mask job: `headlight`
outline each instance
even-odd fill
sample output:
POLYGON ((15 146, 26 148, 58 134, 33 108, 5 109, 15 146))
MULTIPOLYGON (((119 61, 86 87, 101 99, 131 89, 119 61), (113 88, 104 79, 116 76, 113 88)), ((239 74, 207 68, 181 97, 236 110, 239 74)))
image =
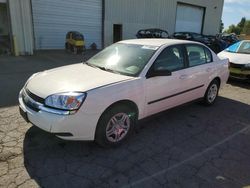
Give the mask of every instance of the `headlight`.
POLYGON ((78 110, 82 104, 85 99, 87 94, 86 93, 74 92, 68 92, 66 93, 61 93, 48 96, 45 100, 45 105, 50 107, 65 110, 78 110))

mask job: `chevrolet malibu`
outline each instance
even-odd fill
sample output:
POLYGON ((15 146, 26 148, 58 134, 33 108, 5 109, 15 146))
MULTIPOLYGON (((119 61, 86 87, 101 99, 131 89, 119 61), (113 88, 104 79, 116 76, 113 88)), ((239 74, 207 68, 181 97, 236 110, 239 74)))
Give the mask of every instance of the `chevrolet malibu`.
POLYGON ((228 64, 228 60, 221 60, 208 48, 202 44, 196 42, 167 39, 138 39, 118 42, 106 48, 90 59, 86 62, 62 67, 34 74, 30 77, 19 94, 20 112, 23 117, 34 125, 63 139, 70 140, 94 140, 99 144, 103 146, 114 146, 119 144, 125 140, 131 133, 137 121, 157 113, 197 99, 202 99, 205 105, 212 105, 215 101, 218 94, 219 88, 225 84, 229 75, 228 64))

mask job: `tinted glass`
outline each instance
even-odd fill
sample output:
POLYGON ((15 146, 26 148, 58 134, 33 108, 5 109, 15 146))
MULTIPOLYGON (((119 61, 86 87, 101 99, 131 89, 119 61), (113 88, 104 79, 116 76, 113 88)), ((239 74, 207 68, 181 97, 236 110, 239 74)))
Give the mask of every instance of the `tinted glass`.
POLYGON ((205 52, 206 56, 206 62, 209 63, 213 61, 212 55, 209 49, 208 49, 204 47, 205 52))
POLYGON ((161 52, 161 53, 156 60, 154 64, 154 69, 157 70, 166 70, 173 71, 178 70, 184 68, 184 60, 182 50, 180 46, 174 46, 172 47, 168 47, 161 52))
POLYGON ((250 42, 242 42, 242 43, 239 48, 237 52, 240 53, 250 54, 250 42))
POLYGON ((225 51, 232 52, 236 53, 241 43, 242 42, 238 42, 232 45, 226 49, 225 50, 225 51))
POLYGON ((199 65, 207 63, 206 62, 206 57, 204 49, 202 46, 194 45, 187 45, 187 49, 189 64, 190 67, 199 65))

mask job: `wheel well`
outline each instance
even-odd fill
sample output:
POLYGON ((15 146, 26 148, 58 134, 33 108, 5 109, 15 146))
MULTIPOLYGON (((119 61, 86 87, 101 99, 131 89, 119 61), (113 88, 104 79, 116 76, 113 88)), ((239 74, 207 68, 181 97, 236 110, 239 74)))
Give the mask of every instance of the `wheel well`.
POLYGON ((212 79, 218 81, 220 87, 221 83, 221 79, 219 77, 215 77, 217 78, 212 79))
POLYGON ((134 112, 138 115, 139 111, 137 106, 133 101, 129 100, 120 100, 122 101, 118 101, 112 104, 107 108, 105 110, 103 113, 104 113, 115 106, 119 105, 123 105, 128 107, 134 112))

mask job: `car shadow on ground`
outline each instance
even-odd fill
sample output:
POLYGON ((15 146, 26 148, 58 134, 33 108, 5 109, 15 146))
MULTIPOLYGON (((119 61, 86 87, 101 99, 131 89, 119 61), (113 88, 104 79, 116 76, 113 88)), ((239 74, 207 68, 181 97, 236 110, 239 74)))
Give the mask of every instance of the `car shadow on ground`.
POLYGON ((243 181, 245 185, 250 184, 250 166, 240 164, 244 162, 241 158, 236 158, 244 154, 238 154, 241 150, 250 155, 250 142, 249 130, 247 134, 236 133, 250 125, 250 106, 227 98, 219 97, 217 102, 212 107, 205 107, 199 104, 190 104, 173 109, 160 114, 140 123, 140 128, 122 145, 118 147, 108 149, 102 148, 91 142, 80 142, 64 141, 33 126, 26 133, 23 146, 25 167, 31 178, 35 180, 40 187, 151 187, 236 187, 243 186, 239 182, 243 181), (222 178, 216 178, 219 174, 222 178), (237 176, 239 173, 244 175, 237 176), (237 168, 240 165, 242 169, 237 168), (229 161, 233 165, 228 164, 229 161))
POLYGON ((229 84, 233 86, 236 86, 247 89, 250 89, 250 80, 244 80, 234 79, 230 78, 228 81, 228 85, 229 84))

